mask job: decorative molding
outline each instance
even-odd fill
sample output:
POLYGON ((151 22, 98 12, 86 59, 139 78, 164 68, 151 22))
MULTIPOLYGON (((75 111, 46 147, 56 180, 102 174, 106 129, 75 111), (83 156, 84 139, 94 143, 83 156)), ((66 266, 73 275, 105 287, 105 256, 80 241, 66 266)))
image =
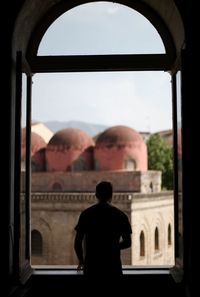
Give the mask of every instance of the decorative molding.
MULTIPOLYGON (((31 201, 34 202, 44 201, 63 202, 95 202, 95 195, 94 193, 90 193, 82 192, 84 193, 64 192, 32 192, 31 197, 31 201)), ((169 191, 170 192, 149 193, 135 193, 131 192, 121 193, 115 193, 114 192, 112 201, 115 202, 126 202, 130 203, 134 200, 145 199, 154 199, 173 198, 173 192, 169 191)), ((21 199, 23 199, 25 193, 21 193, 21 199)))

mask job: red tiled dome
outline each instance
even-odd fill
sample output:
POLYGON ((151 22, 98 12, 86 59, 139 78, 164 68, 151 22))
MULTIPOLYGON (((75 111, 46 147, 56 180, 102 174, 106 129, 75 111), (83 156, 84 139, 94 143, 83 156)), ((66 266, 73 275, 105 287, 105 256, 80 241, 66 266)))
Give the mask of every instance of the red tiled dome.
POLYGON ((115 126, 107 129, 96 137, 96 144, 94 154, 96 170, 134 170, 147 171, 147 149, 146 144, 143 139, 141 135, 135 130, 129 127, 125 126, 115 126))
POLYGON ((77 128, 66 128, 64 129, 63 129, 54 134, 54 135, 50 140, 48 144, 48 148, 50 146, 62 146, 66 148, 75 147, 76 147, 84 149, 90 146, 92 146, 94 145, 94 141, 92 139, 88 134, 81 130, 77 128))
POLYGON ((139 141, 143 142, 142 136, 135 130, 129 127, 125 126, 115 126, 107 129, 97 137, 96 141, 96 145, 98 146, 100 145, 115 144, 120 143, 126 141, 124 142, 131 141, 129 142, 139 141))
POLYGON ((77 171, 90 170, 93 165, 93 152, 94 142, 92 138, 85 132, 77 128, 66 128, 61 130, 54 134, 54 135, 50 140, 47 146, 46 151, 46 161, 47 171, 77 171))
MULTIPOLYGON (((31 132, 31 156, 32 156, 41 149, 46 147, 47 144, 46 143, 44 139, 38 134, 34 132, 31 132)), ((22 159, 24 158, 26 146, 26 128, 24 128, 22 129, 21 140, 21 145, 22 159)))

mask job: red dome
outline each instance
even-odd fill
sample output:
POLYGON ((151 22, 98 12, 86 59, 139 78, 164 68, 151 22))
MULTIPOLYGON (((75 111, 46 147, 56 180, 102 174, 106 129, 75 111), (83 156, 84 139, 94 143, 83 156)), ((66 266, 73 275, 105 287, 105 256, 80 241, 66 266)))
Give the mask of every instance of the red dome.
POLYGON ((116 126, 109 128, 96 137, 96 144, 94 156, 95 156, 95 164, 96 170, 134 170, 147 171, 147 148, 145 143, 141 135, 135 130, 129 127, 125 126, 116 126))
POLYGON ((66 148, 74 147, 81 148, 85 149, 85 148, 90 146, 94 146, 94 142, 90 136, 88 134, 81 130, 77 128, 66 128, 62 130, 61 130, 54 134, 54 135, 50 140, 48 144, 48 148, 50 146, 62 146, 66 148))
POLYGON ((115 144, 120 143, 125 141, 125 142, 129 141, 132 142, 136 141, 143 142, 143 139, 141 135, 135 130, 129 127, 125 126, 116 126, 109 128, 103 132, 97 137, 96 142, 96 146, 102 145, 115 144))
POLYGON ((94 147, 94 142, 92 138, 88 134, 81 130, 76 128, 67 128, 57 132, 50 140, 47 146, 46 153, 47 171, 77 171, 90 170, 93 165, 93 150, 90 148, 94 147))
MULTIPOLYGON (((47 144, 46 143, 44 139, 38 134, 34 132, 31 132, 31 156, 32 156, 41 149, 46 147, 47 144)), ((25 156, 26 144, 26 128, 24 128, 22 129, 21 142, 21 150, 22 160, 25 156)))

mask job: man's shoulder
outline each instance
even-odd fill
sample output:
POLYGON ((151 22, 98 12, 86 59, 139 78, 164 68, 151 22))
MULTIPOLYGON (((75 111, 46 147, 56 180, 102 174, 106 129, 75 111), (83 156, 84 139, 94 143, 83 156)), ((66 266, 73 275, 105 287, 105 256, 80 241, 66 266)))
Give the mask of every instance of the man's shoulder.
POLYGON ((126 212, 124 212, 119 208, 113 205, 112 204, 112 208, 113 212, 114 212, 123 217, 127 217, 128 216, 124 213, 126 212))
POLYGON ((97 205, 95 204, 92 205, 86 208, 82 211, 82 215, 84 215, 94 211, 97 207, 97 205))

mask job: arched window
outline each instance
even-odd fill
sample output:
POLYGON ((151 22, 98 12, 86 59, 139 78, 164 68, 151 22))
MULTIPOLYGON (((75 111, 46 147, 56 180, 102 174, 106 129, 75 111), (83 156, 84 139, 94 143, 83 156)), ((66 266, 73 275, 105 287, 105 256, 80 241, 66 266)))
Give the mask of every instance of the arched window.
POLYGON ((95 3, 87 3, 74 7, 55 20, 44 35, 38 49, 38 55, 84 55, 125 54, 152 53, 164 53, 165 49, 162 41, 154 26, 143 15, 127 6, 122 4, 105 1, 98 1, 95 3), (50 37, 55 34, 57 35, 56 44, 52 41, 54 40, 50 37), (138 27, 134 24, 138 23, 141 27, 140 29, 141 35, 138 34, 138 27), (60 23, 64 23, 64 30, 59 30, 60 23), (148 30, 149 34, 145 38, 145 31, 148 30), (72 25, 74 26, 72 35, 72 25))
POLYGON ((124 161, 124 165, 125 169, 130 170, 136 170, 136 164, 135 160, 131 159, 128 159, 124 161))
POLYGON ((140 242, 140 257, 144 257, 145 255, 145 238, 144 233, 142 230, 140 233, 140 240, 139 238, 140 242))
MULTIPOLYGON (((70 76, 72 72, 78 72, 74 75, 81 73, 93 72, 95 77, 95 72, 107 72, 107 74, 116 72, 124 71, 126 75, 131 73, 131 71, 137 71, 141 74, 140 70, 145 71, 156 71, 158 70, 164 72, 170 71, 172 65, 174 65, 175 54, 173 44, 170 33, 165 28, 164 24, 160 19, 156 25, 155 23, 156 15, 149 17, 152 21, 149 25, 155 25, 153 29, 161 28, 155 33, 160 32, 160 37, 157 33, 158 40, 160 38, 161 43, 160 44, 162 48, 144 51, 134 51, 126 49, 122 49, 104 48, 105 52, 101 52, 101 48, 96 53, 89 51, 94 48, 93 43, 89 43, 90 47, 88 51, 77 52, 68 47, 70 51, 58 52, 51 52, 47 53, 39 47, 46 42, 48 49, 53 49, 50 44, 47 44, 45 38, 45 31, 53 20, 60 21, 56 17, 60 16, 60 11, 47 18, 42 26, 39 25, 35 32, 30 38, 30 43, 27 47, 26 57, 31 73, 34 73, 34 76, 38 74, 45 73, 67 72, 70 76)), ((140 233, 140 253, 141 255, 145 254, 145 242, 144 233, 140 233)), ((72 10, 84 9, 88 4, 84 5, 81 5, 74 8, 69 5, 67 13, 70 20, 72 10)), ((126 42, 117 42, 121 45, 127 45, 130 40, 134 40, 134 45, 136 45, 133 32, 126 38, 126 42)), ((159 248, 159 237, 158 230, 155 230, 155 250, 159 248)), ((70 29, 68 25, 67 28, 70 32, 72 37, 74 37, 76 28, 73 21, 70 29)), ((84 39, 84 43, 76 49, 84 50, 85 40, 84 39)), ((29 91, 32 85, 30 76, 28 88, 29 91)), ((132 163, 128 163, 127 167, 134 167, 132 163)), ((130 31, 130 27, 129 25, 127 32, 129 35, 130 31)), ((107 45, 109 43, 103 42, 99 44, 107 45)), ((71 42, 66 42, 67 46, 71 45, 71 42)), ((124 7, 130 11, 135 11, 129 8, 124 7)), ((135 109, 129 108, 131 113, 135 109)), ((148 15, 148 9, 144 14, 148 15)), ((57 103, 58 98, 56 96, 56 105, 57 103)), ((76 39, 81 41, 78 36, 76 39)), ((109 10, 112 14, 114 11, 109 10)), ((90 86, 92 85, 89 78, 90 86)), ((77 105, 79 110, 80 106, 81 105, 77 105)), ((142 47, 146 50, 146 46, 142 47)), ((29 96, 32 92, 28 92, 29 96)), ((54 189, 58 189, 56 185, 54 189)), ((76 110, 76 105, 73 109, 76 110)), ((67 80, 70 81, 69 76, 67 80)), ((123 25, 120 21, 119 24, 123 25)), ((109 3, 111 6, 113 3, 109 3)), ((100 24, 102 25, 102 19, 100 24)), ((54 45, 60 42, 54 43, 54 45)), ((62 39, 60 41, 62 44, 62 39)), ((30 101, 28 97, 28 102, 30 101)))
POLYGON ((159 250, 160 246, 159 248, 159 231, 157 227, 155 228, 154 239, 154 246, 155 252, 159 250))
POLYGON ((76 160, 75 160, 72 165, 72 171, 82 171, 86 170, 86 165, 84 160, 80 158, 76 160))
POLYGON ((41 256, 43 252, 43 241, 41 233, 37 230, 32 230, 31 235, 31 254, 34 256, 41 256))
POLYGON ((168 224, 168 234, 167 232, 168 236, 168 245, 171 245, 172 243, 172 239, 171 228, 171 224, 168 224))
POLYGON ((62 191, 62 187, 60 183, 56 182, 52 185, 52 190, 57 192, 62 191))
MULTIPOLYGON (((32 117, 42 119, 46 108, 38 108, 38 106, 48 106, 48 114, 60 121, 67 121, 77 119, 83 122, 91 122, 101 124, 105 127, 107 120, 109 125, 114 125, 118 122, 122 125, 129 125, 139 121, 148 125, 146 113, 157 110, 150 107, 157 93, 151 94, 152 90, 157 89, 158 85, 165 85, 167 92, 159 90, 162 94, 163 105, 167 104, 164 113, 171 123, 171 78, 166 69, 173 51, 171 46, 166 46, 165 42, 161 37, 152 22, 138 11, 120 3, 101 2, 81 4, 68 10, 57 18, 50 22, 46 28, 41 28, 40 35, 33 36, 34 47, 28 49, 27 56, 34 74, 33 79, 32 117), (142 24, 140 32, 135 24, 142 24), (147 102, 140 93, 146 92, 144 98, 148 98, 147 102), (157 83, 163 75, 162 84, 157 83), (43 92, 44 88, 46 90, 45 97, 43 92)), ((126 158, 115 156, 114 149, 112 159, 116 158, 116 162, 120 161, 126 171, 135 171, 139 166, 139 161, 132 152, 133 147, 128 140, 126 148, 126 158)), ((73 162, 67 170, 73 172, 86 171, 88 164, 81 156, 75 158, 74 151, 68 151, 66 158, 71 154, 73 162)), ((140 251, 141 257, 145 255, 144 233, 141 233, 140 242, 140 251)), ((61 187, 57 183, 53 185, 53 191, 62 191, 61 187)), ((141 149, 136 142, 135 149, 142 153, 141 149)), ((163 117, 157 112, 158 119, 163 117)), ((155 118, 155 114, 151 114, 150 118, 155 118)), ((98 172, 98 163, 95 168, 98 172)), ((105 162, 110 162, 108 157, 105 162)), ((79 181, 84 183, 84 178, 79 181)), ((157 120, 156 125, 161 122, 157 120)))

